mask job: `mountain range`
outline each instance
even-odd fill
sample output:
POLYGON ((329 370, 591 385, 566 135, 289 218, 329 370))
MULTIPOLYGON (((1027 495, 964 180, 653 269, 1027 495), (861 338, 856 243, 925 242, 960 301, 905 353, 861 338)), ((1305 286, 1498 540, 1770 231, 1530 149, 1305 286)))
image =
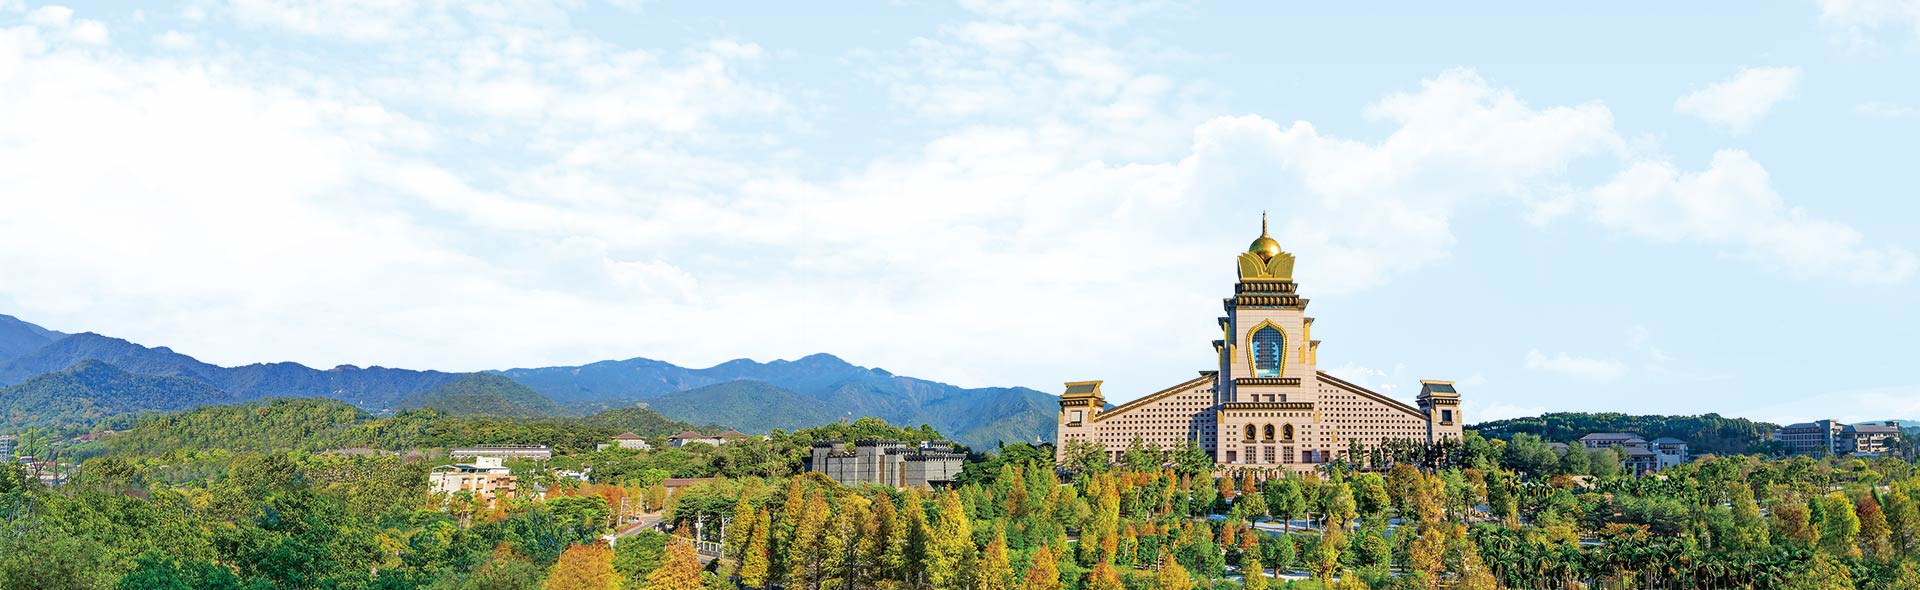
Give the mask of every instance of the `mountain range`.
POLYGON ((519 368, 470 374, 347 365, 320 370, 289 362, 220 367, 164 347, 150 347, 95 333, 63 334, 0 314, 0 430, 37 426, 82 430, 114 417, 268 398, 325 398, 339 400, 375 414, 427 406, 449 413, 502 416, 578 416, 614 409, 645 406, 671 419, 700 424, 723 424, 750 433, 815 426, 841 419, 875 416, 900 425, 928 424, 969 447, 990 448, 996 443, 1053 439, 1057 397, 1027 388, 965 388, 854 365, 827 353, 765 363, 742 358, 706 368, 689 368, 646 358, 604 361, 578 366, 519 368))

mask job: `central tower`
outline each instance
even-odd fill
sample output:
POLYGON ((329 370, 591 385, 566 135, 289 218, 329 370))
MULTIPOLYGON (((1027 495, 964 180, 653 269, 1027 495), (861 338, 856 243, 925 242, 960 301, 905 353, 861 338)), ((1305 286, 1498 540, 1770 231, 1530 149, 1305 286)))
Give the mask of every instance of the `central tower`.
POLYGON ((1219 358, 1214 391, 1216 434, 1213 449, 1218 463, 1264 466, 1323 460, 1332 448, 1333 435, 1317 426, 1318 382, 1315 357, 1318 342, 1311 339, 1312 318, 1303 315, 1308 301, 1298 296, 1293 276, 1295 257, 1268 234, 1264 213, 1261 234, 1237 259, 1238 277, 1233 296, 1223 300, 1225 315, 1217 319, 1224 337, 1214 343, 1219 358))

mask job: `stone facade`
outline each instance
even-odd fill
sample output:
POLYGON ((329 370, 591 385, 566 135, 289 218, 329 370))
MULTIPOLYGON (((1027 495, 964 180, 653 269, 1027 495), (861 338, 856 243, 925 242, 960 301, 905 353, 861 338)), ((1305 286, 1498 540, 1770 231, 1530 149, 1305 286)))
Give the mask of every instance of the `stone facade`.
POLYGON ((908 487, 925 488, 951 483, 959 474, 966 455, 944 441, 911 446, 900 441, 880 440, 855 441, 852 450, 845 450, 842 443, 835 441, 816 442, 812 446, 808 470, 823 473, 838 483, 850 485, 868 483, 904 488, 908 487))
POLYGON ((1190 380, 1108 409, 1097 381, 1069 382, 1062 396, 1056 448, 1063 459, 1071 442, 1092 443, 1116 460, 1136 439, 1151 446, 1176 447, 1191 441, 1203 447, 1222 466, 1308 470, 1348 454, 1356 442, 1365 450, 1392 440, 1434 442, 1462 437, 1464 418, 1459 408, 1460 396, 1450 381, 1424 381, 1414 406, 1316 370, 1319 341, 1313 339, 1314 318, 1304 315, 1308 300, 1298 296, 1298 285, 1292 280, 1293 255, 1283 251, 1263 230, 1262 235, 1238 260, 1239 278, 1232 295, 1222 300, 1224 315, 1216 320, 1223 338, 1213 342, 1218 367, 1190 380))

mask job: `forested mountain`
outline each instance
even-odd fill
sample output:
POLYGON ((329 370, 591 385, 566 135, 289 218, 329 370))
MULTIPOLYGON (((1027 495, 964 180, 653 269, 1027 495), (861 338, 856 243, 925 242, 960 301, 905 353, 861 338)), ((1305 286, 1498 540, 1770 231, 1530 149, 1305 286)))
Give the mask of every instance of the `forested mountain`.
POLYGON ((432 409, 404 411, 390 417, 376 417, 350 405, 331 400, 302 398, 266 400, 240 404, 216 405, 142 418, 127 430, 108 439, 108 447, 113 453, 139 455, 218 450, 235 451, 320 450, 344 448, 369 448, 391 450, 442 448, 480 444, 544 444, 566 453, 589 450, 626 430, 646 437, 657 437, 695 428, 713 433, 725 428, 718 426, 696 427, 688 423, 669 420, 643 408, 627 408, 584 418, 483 416, 454 416, 432 409))
POLYGON ((65 370, 36 376, 18 384, 0 389, 0 424, 9 430, 31 426, 62 432, 87 429, 103 419, 138 412, 173 410, 202 405, 237 401, 231 395, 203 382, 191 378, 132 374, 101 361, 84 361, 65 370))
POLYGON ((1779 428, 1777 424, 1725 417, 1715 414, 1692 416, 1632 415, 1619 413, 1550 413, 1539 416, 1485 422, 1468 427, 1489 438, 1510 439, 1518 433, 1534 434, 1552 442, 1570 442, 1588 434, 1600 432, 1627 432, 1647 438, 1672 437, 1688 441, 1691 453, 1745 453, 1766 442, 1771 432, 1779 428))
POLYGON ((500 372, 562 403, 577 407, 606 408, 645 402, 664 415, 689 421, 725 421, 747 432, 763 432, 758 426, 791 428, 780 424, 812 425, 815 418, 874 416, 895 424, 929 424, 966 445, 989 449, 999 442, 1027 442, 1053 439, 1058 398, 1027 388, 968 388, 896 375, 882 369, 861 367, 827 354, 816 354, 791 361, 779 360, 763 363, 741 358, 704 369, 691 369, 649 359, 601 362, 582 366, 508 370, 500 372), (759 391, 781 402, 777 404, 743 394, 752 386, 712 387, 744 379, 773 386, 759 391), (794 419, 771 414, 758 417, 767 406, 807 413, 794 419))
POLYGON ((90 333, 71 335, 0 365, 0 384, 15 384, 32 376, 57 371, 87 360, 104 361, 130 373, 194 378, 245 399, 272 397, 324 397, 346 401, 369 410, 383 410, 405 396, 431 389, 453 378, 456 374, 433 371, 416 371, 378 367, 366 368, 344 366, 322 371, 291 362, 225 367, 208 364, 165 347, 150 348, 121 339, 90 333))
MULTIPOLYGON (((844 417, 874 416, 896 424, 930 424, 970 447, 989 448, 1000 442, 1052 440, 1057 406, 1054 396, 1026 388, 968 388, 896 375, 881 369, 857 366, 827 354, 762 363, 742 358, 699 370, 642 358, 577 366, 492 371, 527 387, 511 387, 505 379, 464 378, 460 385, 450 384, 462 374, 346 365, 324 371, 289 362, 223 368, 164 347, 150 347, 95 333, 64 335, 0 315, 0 337, 6 337, 17 354, 0 354, 0 386, 16 384, 38 375, 59 372, 86 361, 102 361, 130 374, 196 380, 229 395, 226 402, 286 397, 335 398, 372 413, 412 407, 435 407, 452 414, 503 415, 551 415, 582 414, 649 403, 668 416, 696 423, 727 423, 750 433, 817 425, 844 417)), ((94 391, 94 407, 119 407, 111 386, 94 391)), ((207 402, 184 398, 159 404, 157 408, 179 408, 207 402)), ((144 398, 134 405, 154 406, 157 400, 144 398)), ((34 422, 30 411, 15 426, 34 422)), ((139 398, 150 393, 125 392, 125 397, 139 398)))
POLYGON ((66 336, 65 334, 48 330, 37 325, 20 320, 12 316, 0 314, 0 363, 26 354, 52 343, 66 336))
POLYGON ((695 423, 725 423, 743 432, 762 433, 775 429, 791 430, 832 423, 840 417, 818 401, 761 381, 743 380, 715 384, 692 390, 671 393, 644 401, 646 407, 664 416, 695 423))
POLYGON ((569 414, 567 409, 527 387, 507 377, 495 374, 467 374, 454 378, 430 390, 408 396, 399 402, 398 409, 432 408, 448 415, 463 416, 560 416, 569 414))

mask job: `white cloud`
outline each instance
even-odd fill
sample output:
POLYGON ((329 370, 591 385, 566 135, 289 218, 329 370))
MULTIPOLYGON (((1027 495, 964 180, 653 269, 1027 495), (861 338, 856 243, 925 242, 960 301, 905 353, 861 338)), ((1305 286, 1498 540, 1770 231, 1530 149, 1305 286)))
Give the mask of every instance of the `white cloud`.
POLYGON ((1890 284, 1907 282, 1920 264, 1913 252, 1901 247, 1866 245, 1863 234, 1844 224, 1814 217, 1804 210, 1787 204, 1773 189, 1765 169, 1742 150, 1717 151, 1706 170, 1685 173, 1666 161, 1642 161, 1630 166, 1589 194, 1590 213, 1603 226, 1658 241, 1691 241, 1732 247, 1739 255, 1776 270, 1804 278, 1836 276, 1857 284, 1890 284))
POLYGON ((1551 357, 1536 349, 1528 352, 1525 357, 1523 367, 1530 370, 1537 370, 1585 380, 1603 383, 1616 381, 1627 374, 1629 370, 1625 364, 1617 360, 1571 356, 1563 351, 1551 357))
POLYGON ((1842 40, 1856 47, 1870 45, 1883 35, 1899 36, 1920 33, 1920 1, 1912 0, 1820 0, 1821 13, 1819 18, 1820 22, 1837 30, 1842 35, 1842 40))
POLYGON ((1674 104, 1675 112, 1692 115, 1737 133, 1746 133, 1777 104, 1791 98, 1797 93, 1802 74, 1798 67, 1744 67, 1730 79, 1720 81, 1681 97, 1674 104))
MULTIPOLYGON (((1155 70, 1157 52, 1113 42, 1100 15, 1060 8, 986 7, 974 21, 945 27, 897 52, 859 56, 894 69, 877 74, 885 97, 908 109, 912 130, 871 154, 821 165, 787 124, 806 126, 808 91, 768 82, 780 50, 726 37, 668 49, 626 47, 575 29, 536 6, 521 20, 495 3, 417 3, 372 16, 373 4, 295 5, 254 0, 202 12, 206 26, 172 22, 197 50, 142 56, 25 27, 0 31, 0 89, 0 129, 0 159, 22 173, 0 175, 0 294, 58 329, 96 329, 231 364, 273 360, 474 369, 648 355, 686 364, 831 352, 909 374, 972 384, 1050 385, 1061 373, 1108 377, 1117 399, 1206 363, 1207 316, 1138 313, 1142 309, 1199 309, 1215 304, 1261 208, 1276 211, 1274 235, 1301 257, 1302 289, 1318 297, 1377 287, 1450 255, 1453 217, 1463 210, 1574 199, 1565 211, 1603 219, 1593 191, 1568 178, 1577 164, 1637 162, 1602 103, 1535 105, 1465 69, 1448 70, 1365 108, 1379 134, 1338 134, 1309 122, 1219 115, 1203 85, 1155 70), (292 49, 220 33, 223 22, 299 34, 292 49), (306 46, 345 39, 354 62, 346 68, 306 46), (1193 355, 1169 371, 1168 349, 1193 355), (76 234, 101 237, 56 249, 76 234)), ((1689 226, 1644 234, 1650 239, 1745 245, 1689 226)), ((1856 242, 1820 245, 1844 258, 1866 248, 1856 242)), ((1656 202, 1686 192, 1656 189, 1656 202)))

